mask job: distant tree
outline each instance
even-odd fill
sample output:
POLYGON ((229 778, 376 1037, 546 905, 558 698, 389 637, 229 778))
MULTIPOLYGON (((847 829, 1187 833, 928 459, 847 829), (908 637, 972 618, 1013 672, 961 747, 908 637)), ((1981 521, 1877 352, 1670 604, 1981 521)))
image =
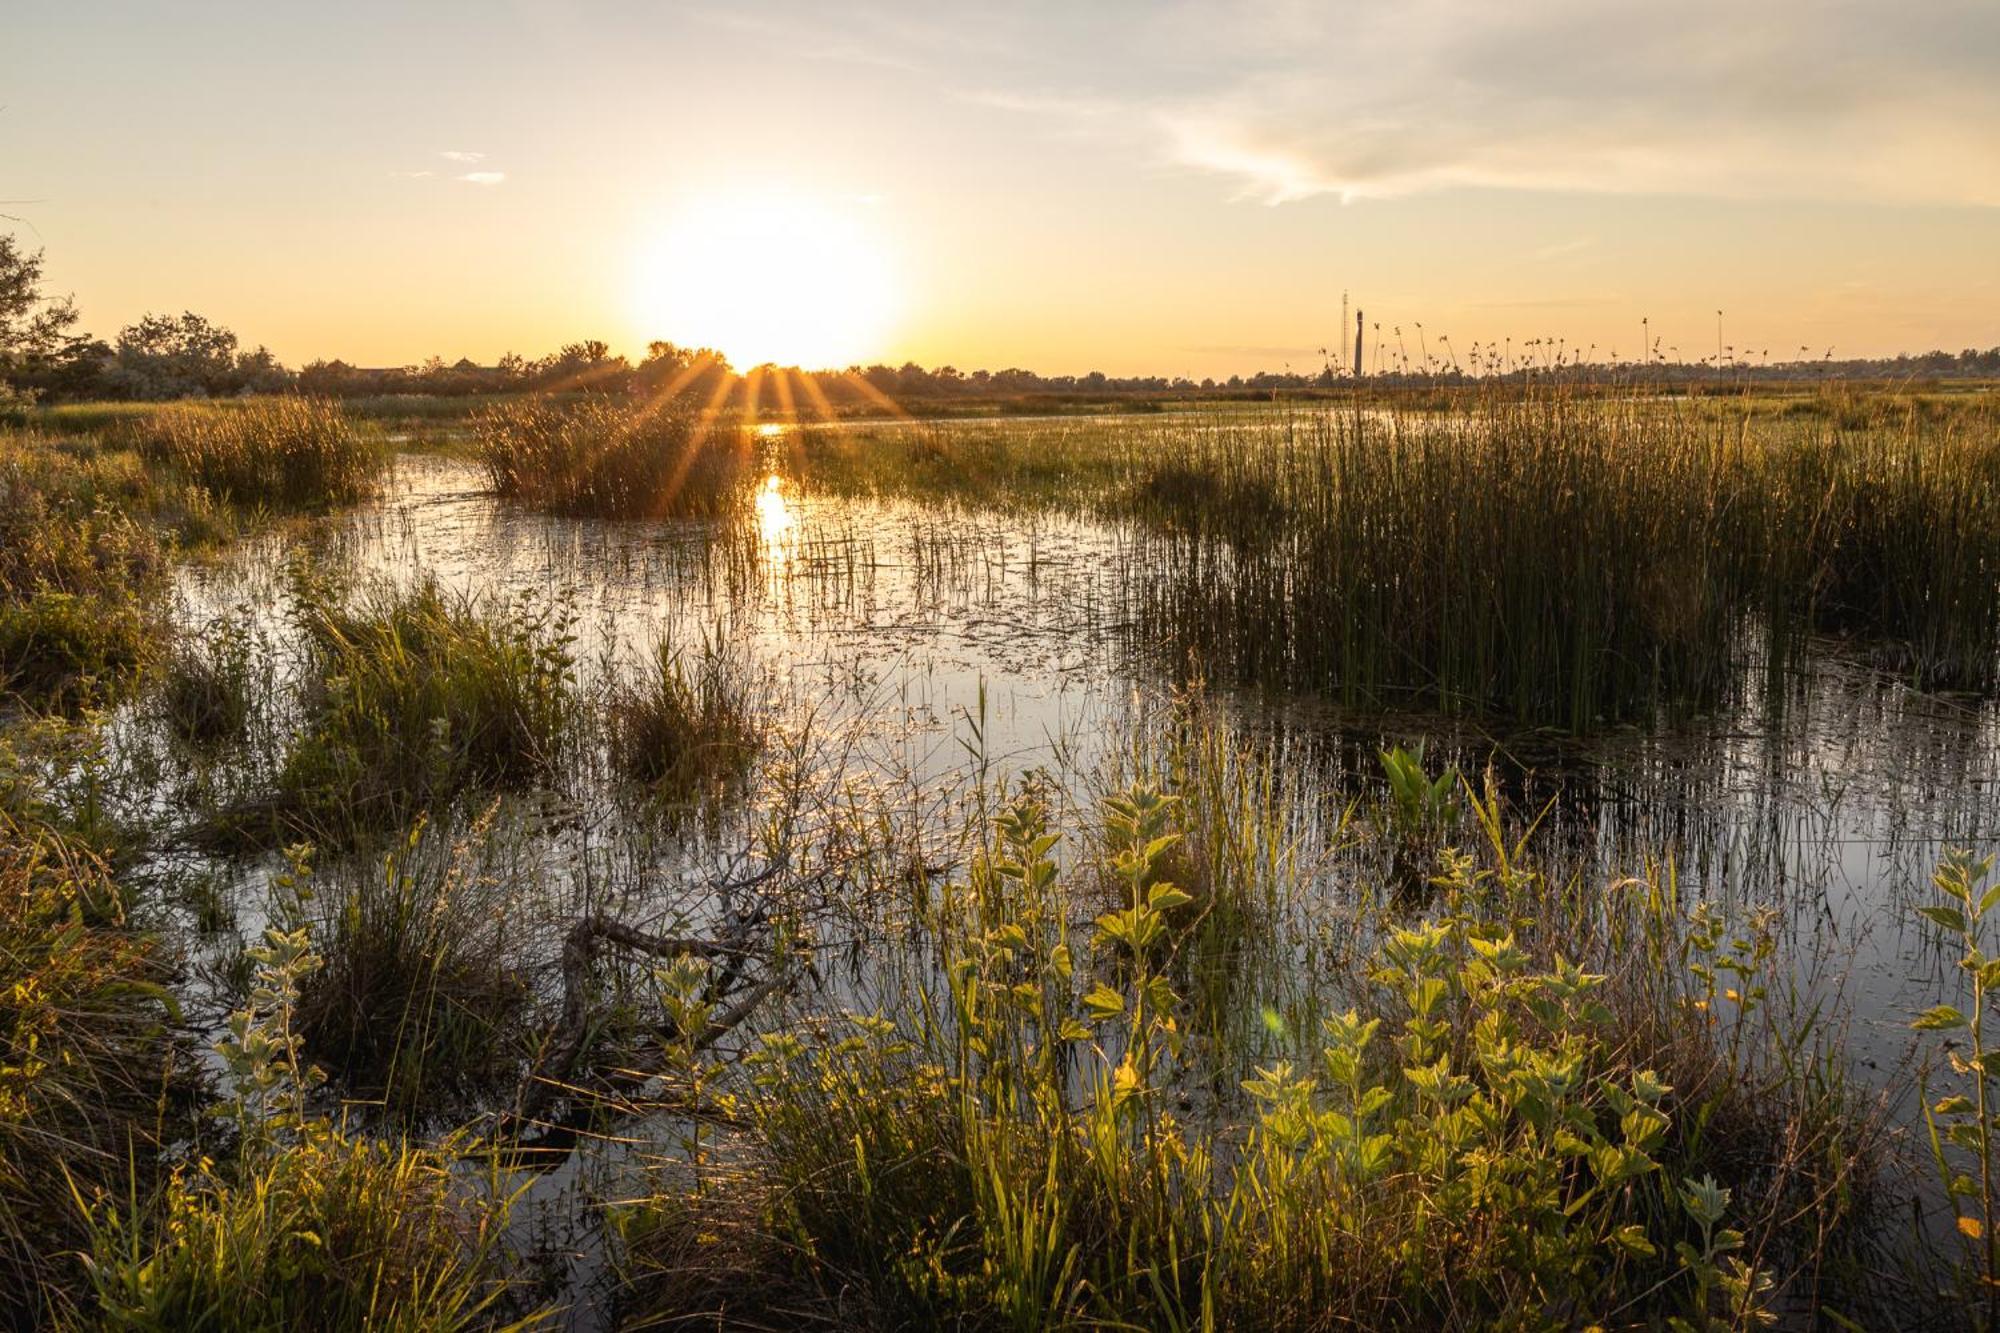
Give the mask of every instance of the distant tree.
POLYGON ((538 361, 531 367, 530 377, 537 386, 553 391, 582 390, 614 392, 623 388, 629 378, 630 367, 624 356, 613 356, 607 343, 600 340, 588 340, 564 345, 559 352, 538 361))
POLYGON ((0 235, 0 396, 33 397, 46 393, 70 397, 86 391, 96 376, 107 350, 102 343, 74 330, 79 318, 72 297, 51 298, 42 290, 43 253, 23 250, 13 235, 0 235))
POLYGON ((704 399, 719 396, 724 386, 735 377, 726 356, 714 349, 705 347, 686 347, 664 340, 650 343, 645 358, 633 373, 630 387, 634 393, 651 396, 667 392, 676 395, 700 396, 704 399))
POLYGON ((190 311, 176 317, 149 313, 119 333, 106 376, 107 386, 118 396, 136 399, 157 399, 199 396, 218 396, 236 391, 241 383, 238 377, 237 336, 229 330, 190 311))

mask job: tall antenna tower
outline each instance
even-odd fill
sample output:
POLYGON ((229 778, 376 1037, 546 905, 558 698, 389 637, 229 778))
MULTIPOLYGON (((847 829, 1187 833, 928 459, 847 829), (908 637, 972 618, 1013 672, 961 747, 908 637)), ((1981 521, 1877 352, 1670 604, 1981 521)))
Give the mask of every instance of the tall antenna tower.
MULTIPOLYGON (((1349 311, 1349 292, 1343 288, 1342 301, 1342 311, 1340 323, 1338 327, 1342 332, 1343 336, 1347 323, 1349 311)), ((1338 349, 1338 340, 1336 340, 1336 353, 1338 349)))

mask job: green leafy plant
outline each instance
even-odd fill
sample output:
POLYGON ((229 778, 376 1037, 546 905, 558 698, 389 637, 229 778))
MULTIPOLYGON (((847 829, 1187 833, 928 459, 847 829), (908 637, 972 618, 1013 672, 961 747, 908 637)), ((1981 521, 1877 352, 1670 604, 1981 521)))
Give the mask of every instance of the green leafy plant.
POLYGON ((1917 912, 1941 928, 1961 951, 1957 964, 1968 993, 1969 1009, 1942 1002, 1917 1017, 1912 1026, 1918 1031, 1956 1034, 1957 1043, 1946 1050, 1947 1067, 1963 1088, 1932 1102, 1928 1081, 1922 1090, 1934 1163, 1953 1207, 1987 1328, 2000 1325, 2000 1235, 1996 1235, 1995 1132, 2000 1126, 2000 1047, 1986 1039, 1993 995, 2000 992, 2000 961, 1985 952, 1985 919, 2000 903, 2000 884, 1986 885, 1995 865, 1992 856, 1978 861, 1961 852, 1946 859, 1933 879, 1945 902, 1919 907, 1917 912))

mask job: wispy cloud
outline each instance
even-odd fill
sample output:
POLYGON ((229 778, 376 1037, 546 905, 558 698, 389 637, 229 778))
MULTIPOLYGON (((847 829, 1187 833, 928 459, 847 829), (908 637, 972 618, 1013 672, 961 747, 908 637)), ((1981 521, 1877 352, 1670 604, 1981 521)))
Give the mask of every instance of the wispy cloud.
POLYGON ((482 152, 462 150, 442 150, 437 154, 440 158, 457 163, 468 164, 476 163, 484 160, 488 154, 482 152))
POLYGON ((1596 246, 1596 238, 1591 236, 1581 236, 1569 240, 1547 244, 1533 250, 1533 257, 1539 261, 1551 261, 1584 253, 1596 246))
POLYGON ((1278 205, 1313 197, 1380 198, 1454 187, 1736 197, 1813 197, 1868 202, 2000 206, 2000 8, 1990 0, 1929 0, 1917 11, 1878 0, 1769 0, 1748 9, 1736 0, 1523 0, 1503 6, 1457 0, 1403 0, 1384 6, 1305 0, 1109 0, 982 9, 975 49, 940 40, 938 5, 881 0, 835 22, 820 9, 785 0, 760 6, 796 31, 858 42, 872 57, 919 67, 966 99, 1125 139, 1154 161, 1223 178, 1234 196, 1278 205))
POLYGON ((498 171, 474 171, 453 177, 456 181, 483 186, 494 186, 504 183, 507 178, 506 173, 498 171))

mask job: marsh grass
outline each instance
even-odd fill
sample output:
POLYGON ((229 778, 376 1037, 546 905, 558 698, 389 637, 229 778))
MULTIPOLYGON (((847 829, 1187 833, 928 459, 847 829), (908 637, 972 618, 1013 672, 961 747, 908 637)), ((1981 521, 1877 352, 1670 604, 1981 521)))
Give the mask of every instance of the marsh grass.
POLYGON ((630 405, 595 400, 573 403, 539 399, 504 404, 476 418, 475 431, 480 459, 496 494, 539 510, 566 515, 611 518, 719 517, 743 510, 749 502, 748 486, 755 460, 745 433, 733 426, 719 427, 684 398, 630 405))
POLYGON ((301 985, 319 966, 303 932, 272 931, 247 953, 256 968, 249 1006, 231 1015, 229 1036, 216 1046, 234 1081, 233 1099, 222 1110, 239 1128, 233 1154, 219 1161, 204 1158, 176 1169, 159 1196, 80 1200, 90 1228, 87 1262, 91 1307, 82 1312, 85 1326, 161 1331, 198 1327, 231 1330, 479 1329, 528 1326, 539 1316, 509 1320, 502 1239, 512 1199, 490 1180, 483 1189, 454 1172, 450 1153, 361 1136, 312 1115, 308 1103, 319 1072, 307 1063, 293 1022, 301 985))
POLYGON ((169 655, 160 683, 159 704, 169 731, 183 744, 199 752, 209 752, 244 737, 251 721, 256 685, 253 641, 241 622, 216 617, 195 637, 184 636, 169 655))
POLYGON ((875 1011, 810 1013, 765 1036, 730 1089, 755 1143, 711 1190, 628 1204, 619 1221, 632 1317, 668 1320, 783 1309, 791 1321, 882 1326, 1314 1328, 1564 1323, 1617 1310, 1620 1322, 1746 1328, 1781 1298, 1811 1308, 1842 1297, 1859 1207, 1881 1148, 1868 1115, 1826 1055, 1826 1035, 1788 993, 1767 922, 1735 923, 1680 901, 1668 876, 1594 887, 1545 877, 1491 795, 1467 789, 1470 843, 1442 857, 1431 902, 1344 921, 1355 943, 1322 951, 1315 994, 1262 989, 1301 964, 1304 941, 1344 926, 1298 899, 1243 891, 1295 875, 1295 840, 1242 770, 1191 754, 1186 736, 1164 748, 1178 791, 1135 778, 1059 824, 1051 791, 1037 782, 973 799, 973 855, 896 946, 935 967, 884 967, 875 1011), (728 1235, 727 1263, 763 1267, 750 1283, 720 1284, 691 1238, 728 1235), (1231 956, 1215 995, 1264 1019, 1244 1027, 1201 1017, 1215 955, 1231 956), (1064 839, 1082 833, 1083 862, 1062 857, 1064 839), (756 1227, 742 1219, 745 1198, 762 1201, 756 1227))
POLYGON ((354 430, 337 404, 308 398, 280 397, 229 403, 176 405, 160 409, 128 427, 139 454, 151 464, 163 466, 239 508, 284 511, 323 510, 350 504, 375 493, 384 459, 381 447, 366 434, 354 430))
POLYGON ((150 600, 163 578, 166 550, 158 531, 145 520, 158 498, 125 459, 104 456, 89 445, 70 447, 40 436, 0 437, 0 691, 34 707, 68 711, 112 697, 152 661, 160 626, 150 600))
POLYGON ((8 999, 0 1008, 0 1321, 31 1327, 54 1319, 81 1281, 76 1255, 90 1237, 74 1198, 153 1188, 168 1147, 189 1135, 202 1083, 167 989, 171 964, 156 938, 128 924, 125 895, 100 859, 72 839, 49 828, 0 814, 0 990, 8 999))
POLYGON ((995 509, 1081 513, 1133 526, 1138 535, 1119 574, 1131 605, 1133 639, 1226 683, 1328 693, 1353 710, 1423 709, 1582 732, 1625 723, 1661 724, 1726 705, 1760 687, 1774 699, 1817 635, 1832 630, 1873 661, 1920 685, 1992 690, 2000 667, 2000 408, 1991 394, 1931 407, 1919 399, 1840 392, 1779 410, 1760 397, 1636 400, 1533 384, 1457 390, 1435 404, 1353 401, 1324 410, 1175 416, 1154 423, 990 425, 800 432, 787 461, 803 490, 995 509))
POLYGON ((308 667, 301 725, 278 774, 276 811, 282 820, 314 838, 348 844, 377 831, 403 829, 420 814, 479 789, 524 789, 563 773, 565 756, 576 742, 581 711, 568 620, 559 609, 527 601, 508 603, 454 594, 427 578, 406 591, 381 586, 350 600, 307 573, 294 580, 297 619, 305 634, 308 667))
POLYGON ((656 645, 636 678, 613 684, 606 705, 610 760, 617 774, 665 801, 682 802, 718 795, 742 783, 761 745, 762 729, 744 680, 744 666, 721 647, 719 636, 706 640, 691 658, 663 638, 656 645))
POLYGON ((525 1026, 531 995, 519 948, 529 924, 512 919, 529 908, 481 855, 494 828, 491 808, 458 831, 421 822, 381 863, 300 880, 306 891, 286 909, 291 918, 307 922, 321 965, 303 979, 295 1023, 305 1055, 325 1069, 348 1098, 379 1105, 395 1122, 428 1123, 517 1078, 528 1053, 525 1026))

